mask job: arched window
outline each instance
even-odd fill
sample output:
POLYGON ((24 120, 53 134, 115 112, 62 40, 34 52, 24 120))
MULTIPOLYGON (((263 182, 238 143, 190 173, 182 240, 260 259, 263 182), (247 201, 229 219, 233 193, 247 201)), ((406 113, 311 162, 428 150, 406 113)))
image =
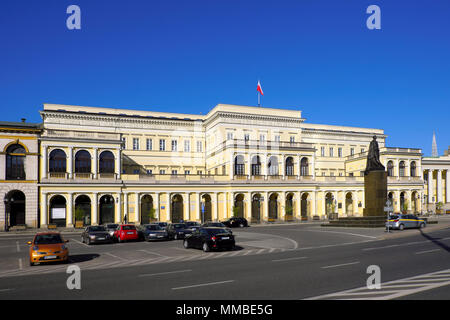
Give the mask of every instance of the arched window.
POLYGON ((83 150, 76 152, 75 159, 75 173, 90 173, 91 171, 91 156, 89 152, 84 150, 83 150))
POLYGON ((243 175, 245 174, 244 159, 242 155, 239 155, 235 157, 234 168, 234 174, 237 175, 243 175))
POLYGON ((292 157, 288 157, 286 160, 285 173, 287 176, 293 176, 294 174, 294 164, 293 159, 292 157))
POLYGON ((252 159, 252 174, 253 176, 257 176, 261 174, 261 166, 260 157, 258 156, 254 156, 252 159))
POLYGON ((411 177, 415 177, 416 175, 416 162, 414 161, 412 161, 410 167, 410 175, 411 177))
POLYGON ((25 172, 25 157, 26 151, 23 146, 19 144, 15 144, 8 147, 6 151, 6 180, 25 180, 26 177, 25 172))
POLYGON ((309 175, 309 168, 308 159, 306 158, 302 158, 301 163, 300 172, 301 176, 305 176, 309 175))
POLYGON ((403 161, 402 160, 399 164, 399 175, 400 177, 404 177, 405 175, 405 162, 403 161))
POLYGON ((105 151, 100 154, 99 161, 99 173, 114 173, 115 169, 115 158, 112 152, 108 151, 105 151))
POLYGON ((271 156, 268 163, 268 175, 277 175, 279 174, 278 165, 278 158, 275 156, 271 156))
POLYGON ((387 164, 387 170, 388 176, 394 176, 394 165, 392 161, 389 161, 387 164))
POLYGON ((66 156, 65 152, 59 149, 55 149, 50 153, 49 158, 49 172, 62 173, 66 173, 66 156))

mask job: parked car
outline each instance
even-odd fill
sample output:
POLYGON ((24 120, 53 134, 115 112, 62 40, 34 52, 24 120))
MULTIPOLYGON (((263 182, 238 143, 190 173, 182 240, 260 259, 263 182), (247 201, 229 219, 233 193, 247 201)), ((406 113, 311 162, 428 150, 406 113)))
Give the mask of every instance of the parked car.
POLYGON ((221 222, 216 222, 208 221, 204 223, 200 226, 203 227, 213 227, 226 228, 226 226, 221 222))
POLYGON ((114 239, 119 242, 127 241, 132 240, 138 240, 139 238, 137 230, 135 226, 134 225, 126 224, 122 224, 124 225, 119 225, 114 233, 114 239))
POLYGON ((163 228, 167 228, 168 224, 167 222, 154 222, 154 224, 158 224, 159 226, 163 228))
POLYGON ((200 227, 200 223, 193 221, 186 221, 185 224, 187 229, 191 229, 193 232, 196 228, 200 227))
POLYGON ((396 215, 390 215, 389 219, 386 223, 386 228, 392 229, 396 229, 401 230, 408 228, 422 228, 426 227, 426 221, 415 216, 411 214, 400 214, 396 215))
POLYGON ((230 228, 237 227, 248 227, 248 223, 246 219, 241 217, 232 217, 227 220, 222 222, 224 225, 230 228))
POLYGON ((114 232, 116 231, 118 226, 119 226, 118 224, 114 224, 108 223, 103 225, 108 232, 109 232, 111 238, 112 237, 114 236, 114 232))
POLYGON ((83 243, 88 243, 86 244, 90 245, 94 243, 112 243, 113 239, 110 234, 106 229, 104 226, 87 226, 81 235, 81 239, 83 243))
POLYGON ((205 252, 208 252, 212 250, 218 250, 223 249, 234 250, 235 246, 235 239, 233 235, 229 233, 227 229, 215 227, 203 227, 186 236, 183 242, 183 245, 186 249, 191 248, 197 248, 201 249, 205 252))
POLYGON ((182 239, 184 238, 186 234, 188 234, 192 233, 192 230, 187 228, 185 224, 183 223, 172 223, 167 226, 167 231, 170 239, 179 240, 177 239, 182 239))
POLYGON ((69 251, 66 245, 69 241, 63 239, 59 232, 49 232, 45 233, 37 233, 32 241, 27 242, 28 245, 30 245, 29 252, 29 259, 30 267, 37 263, 41 263, 59 261, 64 263, 68 263, 69 255, 69 251))
POLYGON ((153 240, 169 240, 169 236, 167 230, 159 225, 160 224, 144 224, 146 225, 142 225, 138 228, 142 240, 148 241, 153 240))

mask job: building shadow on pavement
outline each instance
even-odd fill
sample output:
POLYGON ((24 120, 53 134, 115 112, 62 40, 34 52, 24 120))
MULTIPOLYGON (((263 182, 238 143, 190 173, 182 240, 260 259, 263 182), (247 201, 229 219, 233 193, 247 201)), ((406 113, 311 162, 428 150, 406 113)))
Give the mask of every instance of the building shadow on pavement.
POLYGON ((70 255, 69 258, 69 262, 72 263, 79 263, 92 260, 97 258, 101 255, 97 254, 81 254, 77 255, 70 255))
POLYGON ((450 252, 450 247, 438 240, 442 239, 438 237, 433 237, 425 233, 424 233, 422 229, 419 229, 422 236, 428 240, 432 241, 435 244, 448 252, 450 252))

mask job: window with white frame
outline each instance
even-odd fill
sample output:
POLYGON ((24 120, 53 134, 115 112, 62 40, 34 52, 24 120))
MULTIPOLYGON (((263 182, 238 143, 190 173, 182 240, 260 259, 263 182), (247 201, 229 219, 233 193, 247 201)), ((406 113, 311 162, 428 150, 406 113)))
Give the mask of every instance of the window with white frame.
POLYGON ((197 141, 197 152, 203 152, 202 143, 202 141, 197 141))
POLYGON ((133 138, 133 150, 139 150, 139 138, 133 138))
POLYGON ((228 132, 227 135, 227 140, 232 140, 233 138, 233 133, 232 132, 228 132))
POLYGON ((329 149, 329 156, 332 157, 334 156, 334 149, 335 148, 331 147, 329 149))
POLYGON ((325 155, 325 147, 322 146, 321 149, 321 156, 324 157, 325 155))
POLYGON ((184 143, 184 152, 190 152, 190 142, 189 140, 185 140, 184 143))
POLYGON ((161 151, 165 151, 165 141, 164 139, 160 139, 159 142, 159 150, 161 151))
POLYGON ((338 157, 342 157, 342 149, 340 146, 338 149, 338 157))
POLYGON ((147 150, 151 150, 153 149, 153 145, 152 141, 154 140, 147 138, 146 141, 146 148, 147 150))
POLYGON ((171 143, 171 150, 173 151, 177 151, 177 140, 172 140, 171 143))

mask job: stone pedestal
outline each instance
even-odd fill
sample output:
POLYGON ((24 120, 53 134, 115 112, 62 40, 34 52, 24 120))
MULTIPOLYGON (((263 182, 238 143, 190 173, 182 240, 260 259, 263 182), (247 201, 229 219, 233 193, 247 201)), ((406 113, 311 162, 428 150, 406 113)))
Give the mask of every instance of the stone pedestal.
POLYGON ((379 171, 371 171, 366 175, 364 177, 365 204, 365 207, 363 211, 363 217, 381 216, 385 216, 384 207, 386 206, 387 196, 387 172, 381 170, 379 171))

